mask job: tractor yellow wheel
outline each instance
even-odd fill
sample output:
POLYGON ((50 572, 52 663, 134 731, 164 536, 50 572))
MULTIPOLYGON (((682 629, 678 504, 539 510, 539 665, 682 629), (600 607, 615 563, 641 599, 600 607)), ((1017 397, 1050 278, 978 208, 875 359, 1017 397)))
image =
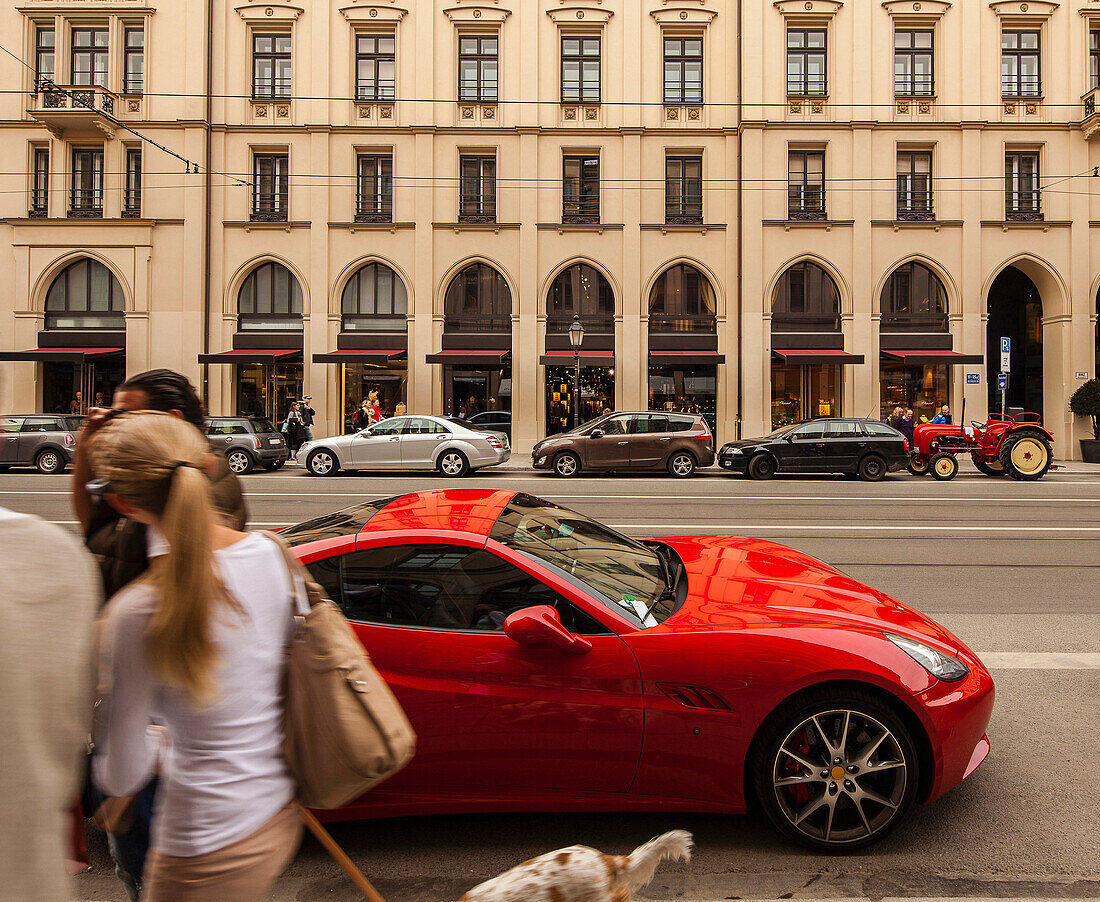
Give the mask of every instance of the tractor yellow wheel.
POLYGON ((957 475, 958 469, 958 461, 953 455, 945 453, 940 453, 933 456, 929 464, 929 471, 933 478, 939 481, 945 481, 953 479, 957 475))
POLYGON ((1042 477, 1051 465, 1051 449, 1049 444, 1035 435, 1025 435, 1013 441, 1008 447, 1002 449, 1001 460, 1010 476, 1022 480, 1034 480, 1042 477))

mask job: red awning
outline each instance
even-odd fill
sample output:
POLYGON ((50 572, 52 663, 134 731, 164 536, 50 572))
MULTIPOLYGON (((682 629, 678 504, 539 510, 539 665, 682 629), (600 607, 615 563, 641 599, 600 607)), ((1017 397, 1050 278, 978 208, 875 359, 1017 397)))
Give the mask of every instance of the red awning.
POLYGON ((100 359, 110 356, 124 354, 125 349, 116 347, 108 348, 95 348, 81 347, 79 348, 40 348, 21 351, 10 351, 0 352, 0 360, 9 361, 49 361, 83 363, 87 357, 100 359))
POLYGON ((797 350, 785 349, 773 349, 772 355, 782 362, 790 365, 823 364, 852 365, 865 363, 864 355, 851 354, 839 349, 801 349, 797 350))
POLYGON ((201 363, 224 364, 247 363, 265 363, 279 360, 290 362, 286 359, 302 353, 301 349, 234 349, 225 352, 206 354, 200 354, 198 359, 201 363))
POLYGON ((406 357, 406 349, 390 349, 378 350, 356 349, 335 350, 325 354, 313 354, 313 363, 363 363, 385 365, 396 359, 406 357))
POLYGON ((922 365, 982 364, 984 360, 983 355, 969 355, 950 350, 944 350, 914 349, 915 350, 882 350, 882 357, 887 360, 900 360, 907 364, 922 365))
POLYGON ((725 363, 725 356, 716 351, 706 350, 650 350, 650 357, 653 362, 666 365, 700 365, 721 364, 725 363))
POLYGON ((435 354, 426 355, 426 362, 432 363, 481 366, 502 365, 510 355, 510 350, 490 349, 445 349, 435 354))
MULTIPOLYGON (((587 367, 612 367, 615 363, 614 351, 582 351, 580 355, 580 365, 587 367)), ((547 366, 572 366, 574 361, 574 354, 572 350, 562 350, 548 350, 539 360, 540 365, 547 366)))

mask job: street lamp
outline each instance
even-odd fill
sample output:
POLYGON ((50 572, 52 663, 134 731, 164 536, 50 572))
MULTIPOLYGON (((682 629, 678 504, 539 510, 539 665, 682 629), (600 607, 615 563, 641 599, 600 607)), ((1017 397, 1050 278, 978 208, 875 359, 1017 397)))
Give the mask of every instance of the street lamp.
POLYGON ((584 329, 579 320, 579 316, 575 314, 568 331, 569 340, 573 350, 574 358, 573 398, 572 413, 572 424, 571 429, 576 429, 579 424, 579 404, 580 396, 579 392, 580 370, 580 351, 584 336, 584 329))

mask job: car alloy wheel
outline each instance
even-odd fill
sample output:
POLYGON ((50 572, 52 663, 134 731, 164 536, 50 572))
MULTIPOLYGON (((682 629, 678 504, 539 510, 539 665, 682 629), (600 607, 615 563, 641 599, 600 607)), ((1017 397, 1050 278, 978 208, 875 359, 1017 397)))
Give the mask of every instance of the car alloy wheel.
POLYGON ((917 771, 915 746, 904 724, 886 705, 873 696, 858 691, 834 701, 812 701, 790 712, 765 739, 765 756, 756 775, 759 797, 772 822, 789 837, 818 849, 837 851, 857 848, 876 841, 892 828, 912 803, 916 794, 917 771))
POLYGON ((862 480, 867 481, 879 481, 886 475, 886 465, 884 460, 879 456, 872 454, 860 461, 859 468, 859 475, 862 480))
POLYGON ((36 460, 37 469, 44 474, 54 474, 60 472, 64 467, 63 460, 58 452, 51 450, 46 450, 39 454, 36 460))
POLYGON ((564 452, 556 456, 553 463, 554 472, 560 477, 568 478, 577 475, 581 469, 579 458, 574 454, 570 452, 564 452))
POLYGON ((689 452, 681 451, 674 454, 670 459, 668 465, 668 469, 671 475, 680 478, 684 478, 692 476, 696 468, 696 463, 694 458, 689 452))
POLYGON ((324 476, 331 475, 337 470, 337 465, 335 460, 331 453, 326 450, 318 450, 311 453, 307 460, 306 466, 308 471, 315 476, 324 476))
POLYGON ((468 462, 466 458, 460 451, 453 450, 444 452, 439 459, 438 467, 442 475, 449 477, 460 477, 465 475, 469 468, 468 462))
POLYGON ((766 480, 771 478, 776 472, 776 463, 774 459, 767 454, 761 453, 754 457, 750 462, 748 468, 749 475, 754 479, 759 480, 766 480))
POLYGON ((249 454, 244 451, 238 450, 230 453, 227 457, 228 466, 232 472, 238 475, 243 475, 249 473, 253 467, 253 463, 249 454))

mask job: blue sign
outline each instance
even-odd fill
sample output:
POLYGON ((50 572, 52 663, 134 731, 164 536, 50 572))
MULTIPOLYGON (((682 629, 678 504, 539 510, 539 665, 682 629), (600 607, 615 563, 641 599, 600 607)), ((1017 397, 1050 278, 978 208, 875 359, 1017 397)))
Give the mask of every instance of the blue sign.
POLYGON ((1008 389, 1008 374, 1002 373, 997 376, 997 390, 1002 392, 1008 389))
POLYGON ((1010 337, 1001 337, 1000 342, 1000 348, 1002 353, 1011 353, 1011 341, 1010 337))
POLYGON ((966 373, 966 384, 980 384, 980 374, 974 373, 966 373))

